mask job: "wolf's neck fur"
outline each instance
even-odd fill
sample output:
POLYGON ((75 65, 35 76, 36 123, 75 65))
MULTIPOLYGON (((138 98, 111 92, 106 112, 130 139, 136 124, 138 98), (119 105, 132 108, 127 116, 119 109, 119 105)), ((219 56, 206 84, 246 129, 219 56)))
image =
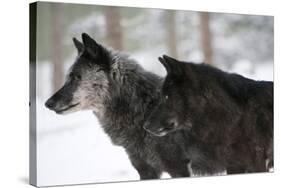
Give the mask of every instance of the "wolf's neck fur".
POLYGON ((112 56, 112 63, 110 73, 112 77, 109 90, 109 94, 106 101, 105 100, 104 113, 99 118, 105 131, 111 138, 114 144, 126 146, 133 144, 134 143, 127 143, 127 137, 133 138, 132 136, 138 137, 147 135, 146 134, 142 127, 149 110, 157 98, 156 91, 160 84, 161 78, 154 74, 146 71, 139 65, 134 60, 130 59, 126 56, 114 53, 112 56))

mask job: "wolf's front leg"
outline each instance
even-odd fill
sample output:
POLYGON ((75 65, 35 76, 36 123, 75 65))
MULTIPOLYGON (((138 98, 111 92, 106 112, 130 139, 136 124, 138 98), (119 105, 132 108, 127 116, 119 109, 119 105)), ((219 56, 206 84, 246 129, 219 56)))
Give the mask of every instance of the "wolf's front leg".
POLYGON ((137 156, 129 156, 130 159, 132 164, 134 167, 138 172, 141 180, 150 179, 159 179, 161 174, 161 171, 158 169, 156 169, 154 168, 145 161, 139 157, 137 156))

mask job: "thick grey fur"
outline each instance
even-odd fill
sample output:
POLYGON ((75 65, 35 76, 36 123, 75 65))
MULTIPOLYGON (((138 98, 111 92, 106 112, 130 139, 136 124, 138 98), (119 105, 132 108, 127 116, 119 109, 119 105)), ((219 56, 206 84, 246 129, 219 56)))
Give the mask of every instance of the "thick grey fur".
POLYGON ((173 177, 189 177, 190 173, 187 167, 189 160, 184 153, 178 141, 181 137, 182 132, 176 132, 163 137, 158 137, 148 133, 142 128, 144 123, 154 104, 158 98, 157 90, 162 83, 163 79, 154 74, 146 71, 135 61, 124 55, 106 49, 84 33, 82 36, 83 44, 74 38, 74 43, 78 51, 78 56, 75 62, 69 71, 64 86, 51 97, 46 103, 47 107, 59 114, 66 114, 72 112, 83 110, 92 110, 97 117, 103 128, 110 138, 113 144, 124 147, 132 164, 139 174, 141 179, 150 179, 159 178, 162 172, 166 171, 173 177))

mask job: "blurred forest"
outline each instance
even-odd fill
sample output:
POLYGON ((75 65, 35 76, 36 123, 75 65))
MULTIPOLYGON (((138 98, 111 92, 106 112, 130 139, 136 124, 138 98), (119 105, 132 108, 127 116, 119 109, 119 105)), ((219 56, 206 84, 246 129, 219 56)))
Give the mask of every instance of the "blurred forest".
POLYGON ((47 89, 49 93, 60 88, 63 83, 66 70, 74 61, 76 53, 75 49, 72 43, 72 37, 77 37, 80 41, 82 32, 88 33, 100 43, 116 50, 123 51, 139 61, 146 68, 157 73, 163 74, 163 70, 157 62, 157 57, 166 54, 182 60, 208 63, 228 71, 235 71, 234 67, 238 64, 253 73, 258 65, 267 64, 273 64, 273 17, 248 15, 214 13, 174 10, 136 8, 72 4, 49 3, 39 2, 37 14, 37 62, 42 69, 39 73, 51 75, 43 78, 44 83, 50 83, 47 89))

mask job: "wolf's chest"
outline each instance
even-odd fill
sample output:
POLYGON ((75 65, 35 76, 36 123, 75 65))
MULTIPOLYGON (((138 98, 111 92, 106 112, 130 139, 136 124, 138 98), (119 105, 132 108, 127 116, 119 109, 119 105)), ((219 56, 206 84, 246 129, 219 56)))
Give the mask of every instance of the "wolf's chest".
POLYGON ((105 131, 109 136, 113 144, 116 145, 124 147, 127 151, 131 151, 147 162, 149 164, 153 166, 159 166, 162 160, 158 153, 156 151, 153 142, 151 142, 147 141, 147 138, 146 138, 139 133, 131 132, 127 130, 121 130, 105 129, 105 131))
POLYGON ((129 151, 131 151, 138 155, 138 156, 148 164, 154 167, 155 168, 159 168, 163 166, 164 166, 164 164, 163 160, 157 151, 153 142, 144 142, 142 143, 135 143, 131 145, 129 151))
MULTIPOLYGON (((155 144, 156 144, 155 140, 149 137, 142 127, 137 124, 129 116, 117 117, 114 113, 114 117, 112 114, 103 118, 99 120, 105 132, 109 137, 112 143, 112 144, 124 147, 126 150, 134 153, 144 160, 149 164, 156 167, 161 165, 161 158, 157 152, 155 144)), ((136 119, 138 118, 133 118, 136 119)))
POLYGON ((135 146, 140 145, 143 139, 141 133, 143 131, 137 131, 135 127, 135 129, 129 128, 123 124, 119 123, 116 121, 104 121, 100 123, 102 123, 102 127, 107 135, 108 135, 112 142, 112 144, 125 147, 126 148, 130 147, 133 145, 135 146))

